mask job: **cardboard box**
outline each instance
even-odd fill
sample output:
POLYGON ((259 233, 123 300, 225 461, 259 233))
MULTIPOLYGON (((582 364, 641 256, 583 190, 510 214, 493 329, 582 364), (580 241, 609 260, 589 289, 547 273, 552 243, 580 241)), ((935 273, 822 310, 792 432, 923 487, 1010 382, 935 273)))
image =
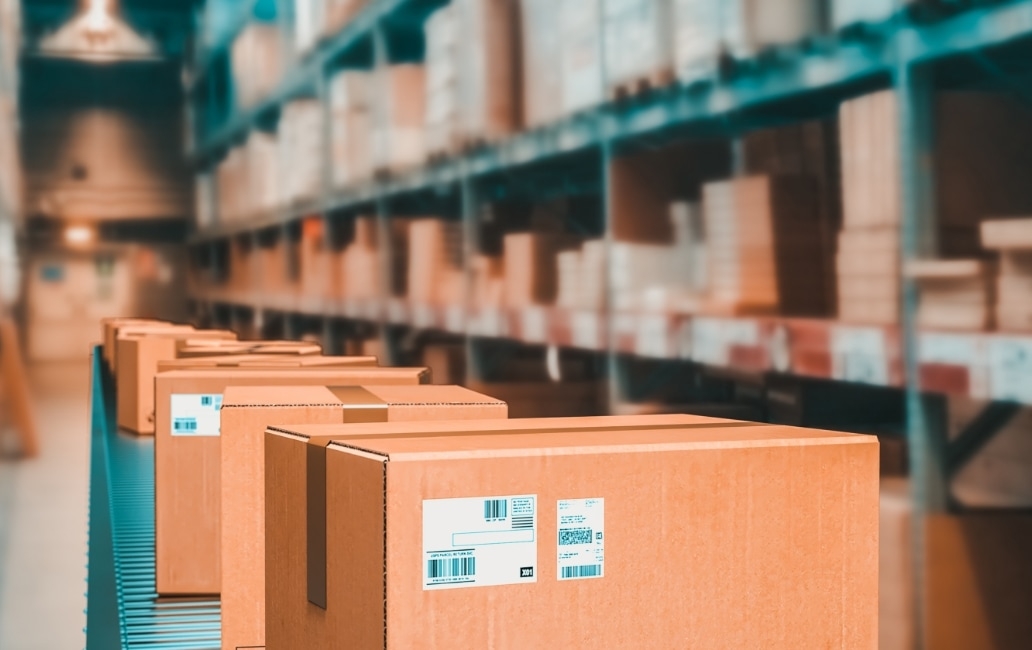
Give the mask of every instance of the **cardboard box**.
POLYGON ((322 348, 317 344, 308 342, 292 341, 265 341, 205 342, 192 339, 178 343, 176 352, 177 358, 196 358, 214 356, 223 356, 236 354, 247 355, 322 355, 322 348))
POLYGON ((228 356, 200 357, 158 361, 158 372, 166 372, 176 370, 216 368, 214 369, 235 368, 295 368, 342 367, 374 367, 378 366, 376 357, 356 355, 350 356, 292 355, 230 355, 228 356))
POLYGON ((334 424, 377 421, 399 422, 429 420, 478 420, 505 419, 508 413, 505 403, 458 386, 414 386, 322 387, 281 386, 229 387, 225 392, 222 413, 223 437, 221 451, 221 578, 222 646, 227 649, 265 645, 265 613, 264 430, 267 425, 334 424))
POLYGON ((311 439, 345 427, 309 426, 266 433, 267 589, 267 647, 526 647, 659 648, 720 647, 873 648, 877 642, 878 445, 874 437, 683 416, 627 417, 475 423, 355 426, 339 441, 309 445, 311 439), (320 515, 305 494, 326 494, 325 541, 330 549, 325 566, 306 569, 307 517, 320 515), (325 472, 305 472, 311 447, 325 448, 325 472), (587 536, 580 549, 557 543, 587 536), (325 609, 317 603, 325 577, 325 609))
POLYGON ((114 324, 110 331, 110 341, 105 340, 105 348, 109 348, 110 366, 112 373, 117 373, 117 342, 119 337, 150 332, 163 331, 195 331, 194 326, 153 321, 155 322, 127 323, 114 324))
POLYGON ((114 372, 114 350, 116 339, 116 327, 123 325, 141 325, 145 324, 156 325, 162 324, 164 322, 151 319, 133 318, 114 317, 101 319, 102 358, 110 371, 114 372))
POLYGON ((156 412, 155 466, 156 534, 156 579, 158 593, 162 595, 215 594, 219 592, 220 569, 219 542, 220 407, 224 390, 229 386, 421 384, 430 382, 429 372, 422 368, 237 369, 173 371, 159 374, 155 382, 156 412))
POLYGON ((547 305, 555 303, 558 287, 558 278, 557 256, 560 251, 577 247, 579 241, 571 236, 557 233, 535 232, 506 234, 504 238, 504 304, 509 307, 523 307, 541 304, 547 305))
POLYGON ((236 340, 236 334, 227 330, 181 330, 177 328, 166 328, 162 331, 154 331, 137 334, 120 335, 116 341, 117 356, 116 385, 117 423, 119 427, 141 434, 154 434, 154 379, 159 361, 176 359, 176 340, 185 337, 221 340, 236 340))

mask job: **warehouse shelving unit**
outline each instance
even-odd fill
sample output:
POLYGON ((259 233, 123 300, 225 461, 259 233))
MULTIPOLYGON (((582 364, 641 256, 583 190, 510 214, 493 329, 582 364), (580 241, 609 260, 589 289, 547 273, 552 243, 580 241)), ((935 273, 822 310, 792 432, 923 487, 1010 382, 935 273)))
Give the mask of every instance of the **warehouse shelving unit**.
MULTIPOLYGON (((955 4, 952 14, 917 19, 907 14, 742 62, 732 74, 686 85, 677 83, 633 98, 616 101, 406 170, 381 174, 343 190, 325 189, 319 200, 206 227, 195 234, 191 244, 196 254, 218 260, 215 248, 225 241, 295 228, 303 218, 323 218, 327 224, 358 214, 377 215, 382 243, 396 204, 451 202, 463 224, 466 262, 471 259, 481 205, 493 196, 513 196, 515 185, 532 196, 592 194, 602 197, 604 239, 613 242, 608 176, 611 160, 637 149, 701 138, 732 139, 747 131, 827 115, 843 100, 892 86, 900 96, 901 175, 904 189, 902 252, 904 261, 936 256, 927 232, 935 217, 928 198, 935 179, 926 161, 934 70, 957 61, 975 62, 984 77, 1000 74, 984 53, 1009 52, 1032 45, 1032 1, 1012 0, 955 4)), ((622 376, 627 359, 686 362, 734 376, 790 376, 901 390, 906 394, 907 430, 916 513, 946 512, 953 506, 946 486, 951 475, 989 441, 1020 405, 1032 405, 1032 335, 996 332, 917 331, 916 287, 904 278, 904 307, 900 326, 857 325, 829 319, 619 313, 612 309, 581 311, 547 307, 516 310, 475 308, 470 302, 448 306, 417 304, 399 298, 322 300, 263 292, 245 293, 200 286, 193 295, 198 317, 231 325, 243 318, 282 314, 286 334, 299 334, 298 321, 322 322, 328 348, 339 349, 339 322, 366 323, 380 330, 390 360, 396 360, 397 332, 438 332, 465 341, 470 377, 480 379, 483 351, 496 341, 593 352, 605 361, 611 404, 627 401, 622 376), (943 442, 942 394, 988 401, 987 409, 952 443, 943 442)), ((253 129, 268 128, 285 102, 304 95, 327 101, 324 81, 338 67, 384 67, 397 33, 409 34, 446 0, 371 0, 351 23, 293 64, 271 95, 247 110, 234 111, 202 127, 192 154, 199 169, 208 167, 253 129)), ((231 106, 231 83, 212 97, 195 89, 195 111, 203 114, 206 101, 231 106)), ((389 246, 382 246, 383 269, 391 269, 389 246)), ((290 22, 289 11, 280 2, 277 21, 290 22)), ((920 524, 913 547, 922 548, 920 524)))

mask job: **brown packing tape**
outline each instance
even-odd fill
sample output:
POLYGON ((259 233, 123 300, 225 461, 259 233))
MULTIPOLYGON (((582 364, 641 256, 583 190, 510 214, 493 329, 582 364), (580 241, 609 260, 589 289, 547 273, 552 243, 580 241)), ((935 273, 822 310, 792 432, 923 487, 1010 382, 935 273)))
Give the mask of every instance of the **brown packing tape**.
MULTIPOLYGON (((306 460, 307 494, 306 522, 307 528, 307 573, 308 601, 322 609, 326 609, 326 563, 327 555, 326 510, 326 447, 332 439, 309 441, 306 460)), ((365 388, 355 386, 327 387, 340 401, 342 407, 343 423, 359 423, 386 422, 388 418, 388 404, 365 388)))
MULTIPOLYGON (((346 444, 347 435, 307 436, 276 427, 269 427, 268 430, 307 440, 306 460, 307 584, 309 602, 325 610, 327 606, 327 539, 326 448, 332 444, 346 448, 381 456, 382 453, 346 444)), ((388 404, 362 387, 330 387, 331 391, 339 398, 344 406, 344 423, 388 422, 388 404)), ((650 430, 666 430, 732 428, 769 425, 765 423, 728 421, 713 423, 654 425, 646 426, 650 430)), ((496 429, 445 433, 441 432, 388 434, 376 437, 379 439, 408 438, 459 437, 490 435, 501 433, 496 429)), ((598 431, 629 431, 642 429, 643 425, 593 426, 573 427, 562 430, 579 432, 598 431)), ((501 432, 508 435, 543 433, 542 428, 520 428, 501 432)))

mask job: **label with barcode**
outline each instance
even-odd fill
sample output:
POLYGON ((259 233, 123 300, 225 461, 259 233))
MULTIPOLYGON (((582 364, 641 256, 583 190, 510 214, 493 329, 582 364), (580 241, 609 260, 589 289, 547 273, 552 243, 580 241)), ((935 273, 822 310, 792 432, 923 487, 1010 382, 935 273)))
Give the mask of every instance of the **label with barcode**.
POLYGON ((221 394, 172 394, 171 399, 171 435, 176 436, 220 436, 220 412, 223 398, 221 394))
POLYGON ((423 500, 423 590, 429 590, 536 582, 537 552, 537 522, 536 495, 517 495, 427 500, 423 500))
POLYGON ((557 504, 557 580, 568 580, 604 577, 604 499, 600 498, 559 500, 557 504))

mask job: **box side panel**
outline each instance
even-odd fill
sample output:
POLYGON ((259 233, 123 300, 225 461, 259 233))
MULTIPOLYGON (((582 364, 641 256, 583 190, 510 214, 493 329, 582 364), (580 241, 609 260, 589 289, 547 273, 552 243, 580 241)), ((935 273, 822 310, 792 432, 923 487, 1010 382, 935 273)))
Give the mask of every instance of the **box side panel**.
MULTIPOLYGON (((487 647, 509 650, 531 647, 666 648, 709 647, 720 638, 722 647, 873 648, 877 647, 878 515, 877 445, 827 444, 652 453, 604 454, 391 463, 388 502, 388 647, 487 647), (535 494, 537 503, 537 561, 533 583, 423 590, 422 500, 535 494), (558 500, 604 498, 604 569, 600 578, 557 580, 558 500)), ((334 615, 329 621, 331 635, 348 626, 349 620, 334 615)))

